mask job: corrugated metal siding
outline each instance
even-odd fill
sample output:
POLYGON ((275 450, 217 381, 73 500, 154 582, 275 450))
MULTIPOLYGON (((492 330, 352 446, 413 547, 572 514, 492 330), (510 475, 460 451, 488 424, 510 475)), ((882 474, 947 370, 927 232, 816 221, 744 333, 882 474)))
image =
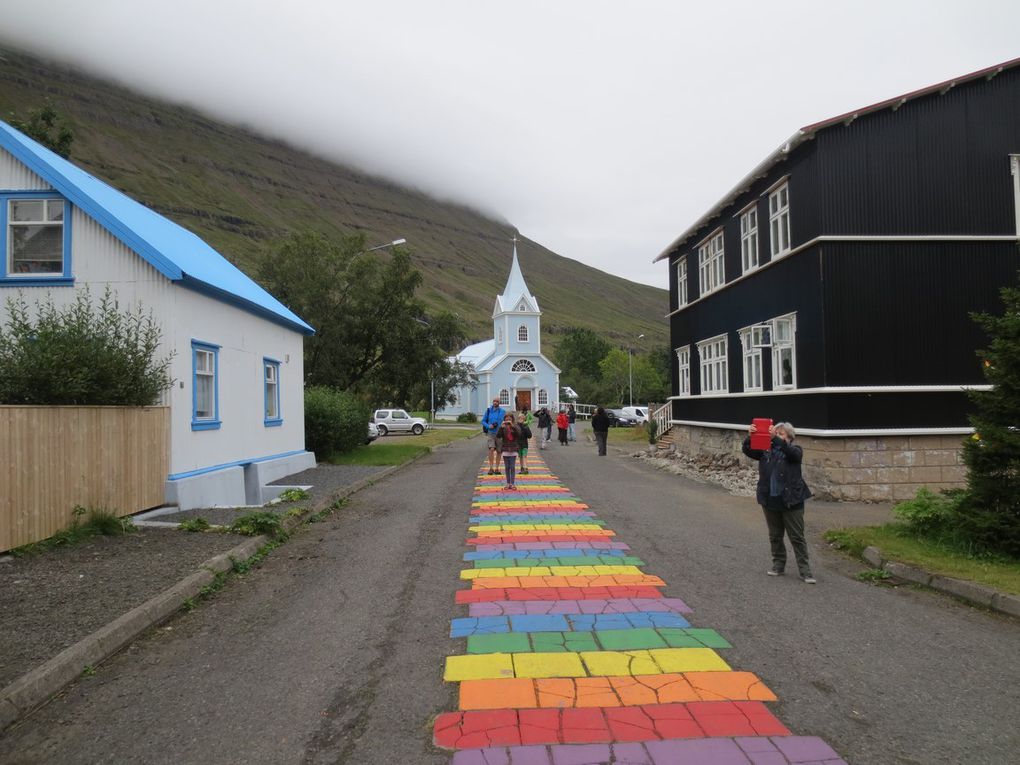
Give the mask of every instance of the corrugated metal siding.
POLYGON ((952 90, 907 103, 897 111, 887 110, 868 115, 845 127, 835 127, 819 133, 816 180, 822 230, 826 234, 1014 234, 1012 185, 1007 154, 1020 152, 1020 71, 1010 70, 989 81, 981 80, 952 90))
POLYGON ((52 188, 50 184, 45 181, 7 151, 0 147, 0 191, 27 190, 48 190, 52 188))
POLYGON ((825 320, 825 344, 834 351, 827 356, 827 385, 915 385, 979 383, 983 380, 974 351, 987 341, 969 315, 973 311, 1002 312, 999 288, 1014 283, 1020 260, 1015 244, 995 243, 825 244, 823 256, 825 320))

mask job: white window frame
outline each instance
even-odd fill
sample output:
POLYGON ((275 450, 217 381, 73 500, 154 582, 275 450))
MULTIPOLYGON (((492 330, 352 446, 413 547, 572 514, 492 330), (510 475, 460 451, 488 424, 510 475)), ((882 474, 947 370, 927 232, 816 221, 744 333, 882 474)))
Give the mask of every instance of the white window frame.
POLYGON ((716 395, 728 393, 728 342, 727 335, 723 334, 697 343, 699 362, 702 395, 716 395))
POLYGON ((754 343, 755 335, 760 333, 760 327, 752 326, 739 330, 742 354, 743 391, 748 392, 758 392, 763 391, 763 357, 761 345, 756 347, 754 343))
POLYGON ((757 205, 753 205, 742 212, 740 216, 741 267, 744 274, 759 268, 759 247, 757 205))
POLYGON ((686 255, 677 262, 677 278, 678 308, 687 305, 688 301, 688 282, 687 273, 688 267, 686 255))
POLYGON ((519 359, 511 366, 511 372, 516 373, 533 373, 537 372, 537 368, 535 367, 534 363, 527 359, 519 359))
POLYGON ((791 232, 789 200, 789 184, 785 182, 770 193, 768 198, 770 230, 770 252, 773 259, 784 256, 790 252, 792 239, 791 232))
POLYGON ((720 228, 698 246, 699 276, 699 294, 703 296, 720 289, 725 283, 724 239, 723 232, 720 228))
POLYGON ((266 357, 263 360, 264 406, 264 425, 268 427, 281 425, 283 421, 280 406, 280 373, 281 363, 277 360, 266 357))
POLYGON ((518 328, 518 343, 529 343, 529 330, 527 326, 522 324, 518 328))
POLYGON ((772 319, 772 356, 773 390, 792 390, 797 388, 796 337, 796 312, 772 319), (784 356, 789 359, 791 371, 791 382, 785 383, 781 382, 782 363, 784 356))
POLYGON ((546 389, 542 388, 537 391, 537 406, 548 406, 549 403, 548 392, 546 389))
POLYGON ((500 404, 502 406, 510 406, 510 390, 505 388, 500 390, 499 396, 500 404))
POLYGON ((691 357, 690 344, 676 349, 678 368, 678 396, 691 396, 691 391, 690 371, 691 367, 691 357))
POLYGON ((211 430, 220 428, 218 388, 219 378, 218 363, 220 346, 192 340, 193 377, 193 393, 192 430, 211 430), (208 389, 210 398, 208 402, 202 401, 201 411, 209 413, 200 415, 200 379, 211 381, 202 387, 208 389))

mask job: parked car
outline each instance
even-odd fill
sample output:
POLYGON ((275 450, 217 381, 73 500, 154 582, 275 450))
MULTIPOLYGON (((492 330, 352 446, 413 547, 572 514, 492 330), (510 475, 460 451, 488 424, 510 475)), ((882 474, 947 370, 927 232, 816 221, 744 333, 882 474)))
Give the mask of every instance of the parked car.
POLYGON ((378 438, 380 436, 380 432, 377 425, 373 422, 370 421, 368 424, 367 433, 365 444, 367 445, 378 438))
POLYGON ((631 427, 638 424, 636 417, 628 414, 622 409, 606 409, 606 413, 610 421, 610 427, 631 427))
POLYGON ((384 436, 391 432, 410 432, 416 435, 421 435, 429 425, 424 418, 410 416, 404 409, 380 409, 375 411, 372 420, 378 428, 380 436, 384 436))
POLYGON ((629 406, 621 408, 623 412, 632 417, 639 423, 645 423, 648 419, 648 409, 642 406, 629 406))

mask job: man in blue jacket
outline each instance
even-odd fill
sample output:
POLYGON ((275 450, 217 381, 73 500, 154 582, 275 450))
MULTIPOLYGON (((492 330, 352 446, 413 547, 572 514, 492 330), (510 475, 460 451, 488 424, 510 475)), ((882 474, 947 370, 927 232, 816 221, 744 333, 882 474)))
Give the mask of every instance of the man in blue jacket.
POLYGON ((499 457, 497 453, 496 437, 506 413, 500 405, 500 399, 494 398, 491 407, 486 409, 481 422, 483 431, 486 437, 488 452, 489 468, 488 475, 500 475, 499 464, 499 457))

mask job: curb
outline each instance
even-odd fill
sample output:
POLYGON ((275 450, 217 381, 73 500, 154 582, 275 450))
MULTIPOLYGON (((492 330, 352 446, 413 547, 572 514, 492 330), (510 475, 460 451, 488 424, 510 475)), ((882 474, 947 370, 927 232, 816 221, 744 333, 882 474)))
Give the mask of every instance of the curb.
MULTIPOLYGON (((230 570, 236 561, 247 560, 269 541, 269 537, 262 535, 248 539, 229 550, 205 561, 194 572, 18 678, 0 691, 0 733, 45 702, 79 677, 86 667, 97 665, 119 651, 143 633, 177 613, 186 601, 199 595, 203 589, 214 581, 217 574, 230 570)), ((385 478, 441 448, 446 448, 455 441, 431 447, 426 452, 398 465, 393 465, 342 488, 298 516, 284 518, 281 525, 287 533, 304 524, 312 514, 385 478)))
POLYGON ((880 568, 895 578, 926 587, 957 598, 966 602, 1020 618, 1020 596, 1011 595, 970 581, 934 574, 920 568, 885 559, 877 547, 867 546, 862 554, 864 560, 876 568, 880 568))

